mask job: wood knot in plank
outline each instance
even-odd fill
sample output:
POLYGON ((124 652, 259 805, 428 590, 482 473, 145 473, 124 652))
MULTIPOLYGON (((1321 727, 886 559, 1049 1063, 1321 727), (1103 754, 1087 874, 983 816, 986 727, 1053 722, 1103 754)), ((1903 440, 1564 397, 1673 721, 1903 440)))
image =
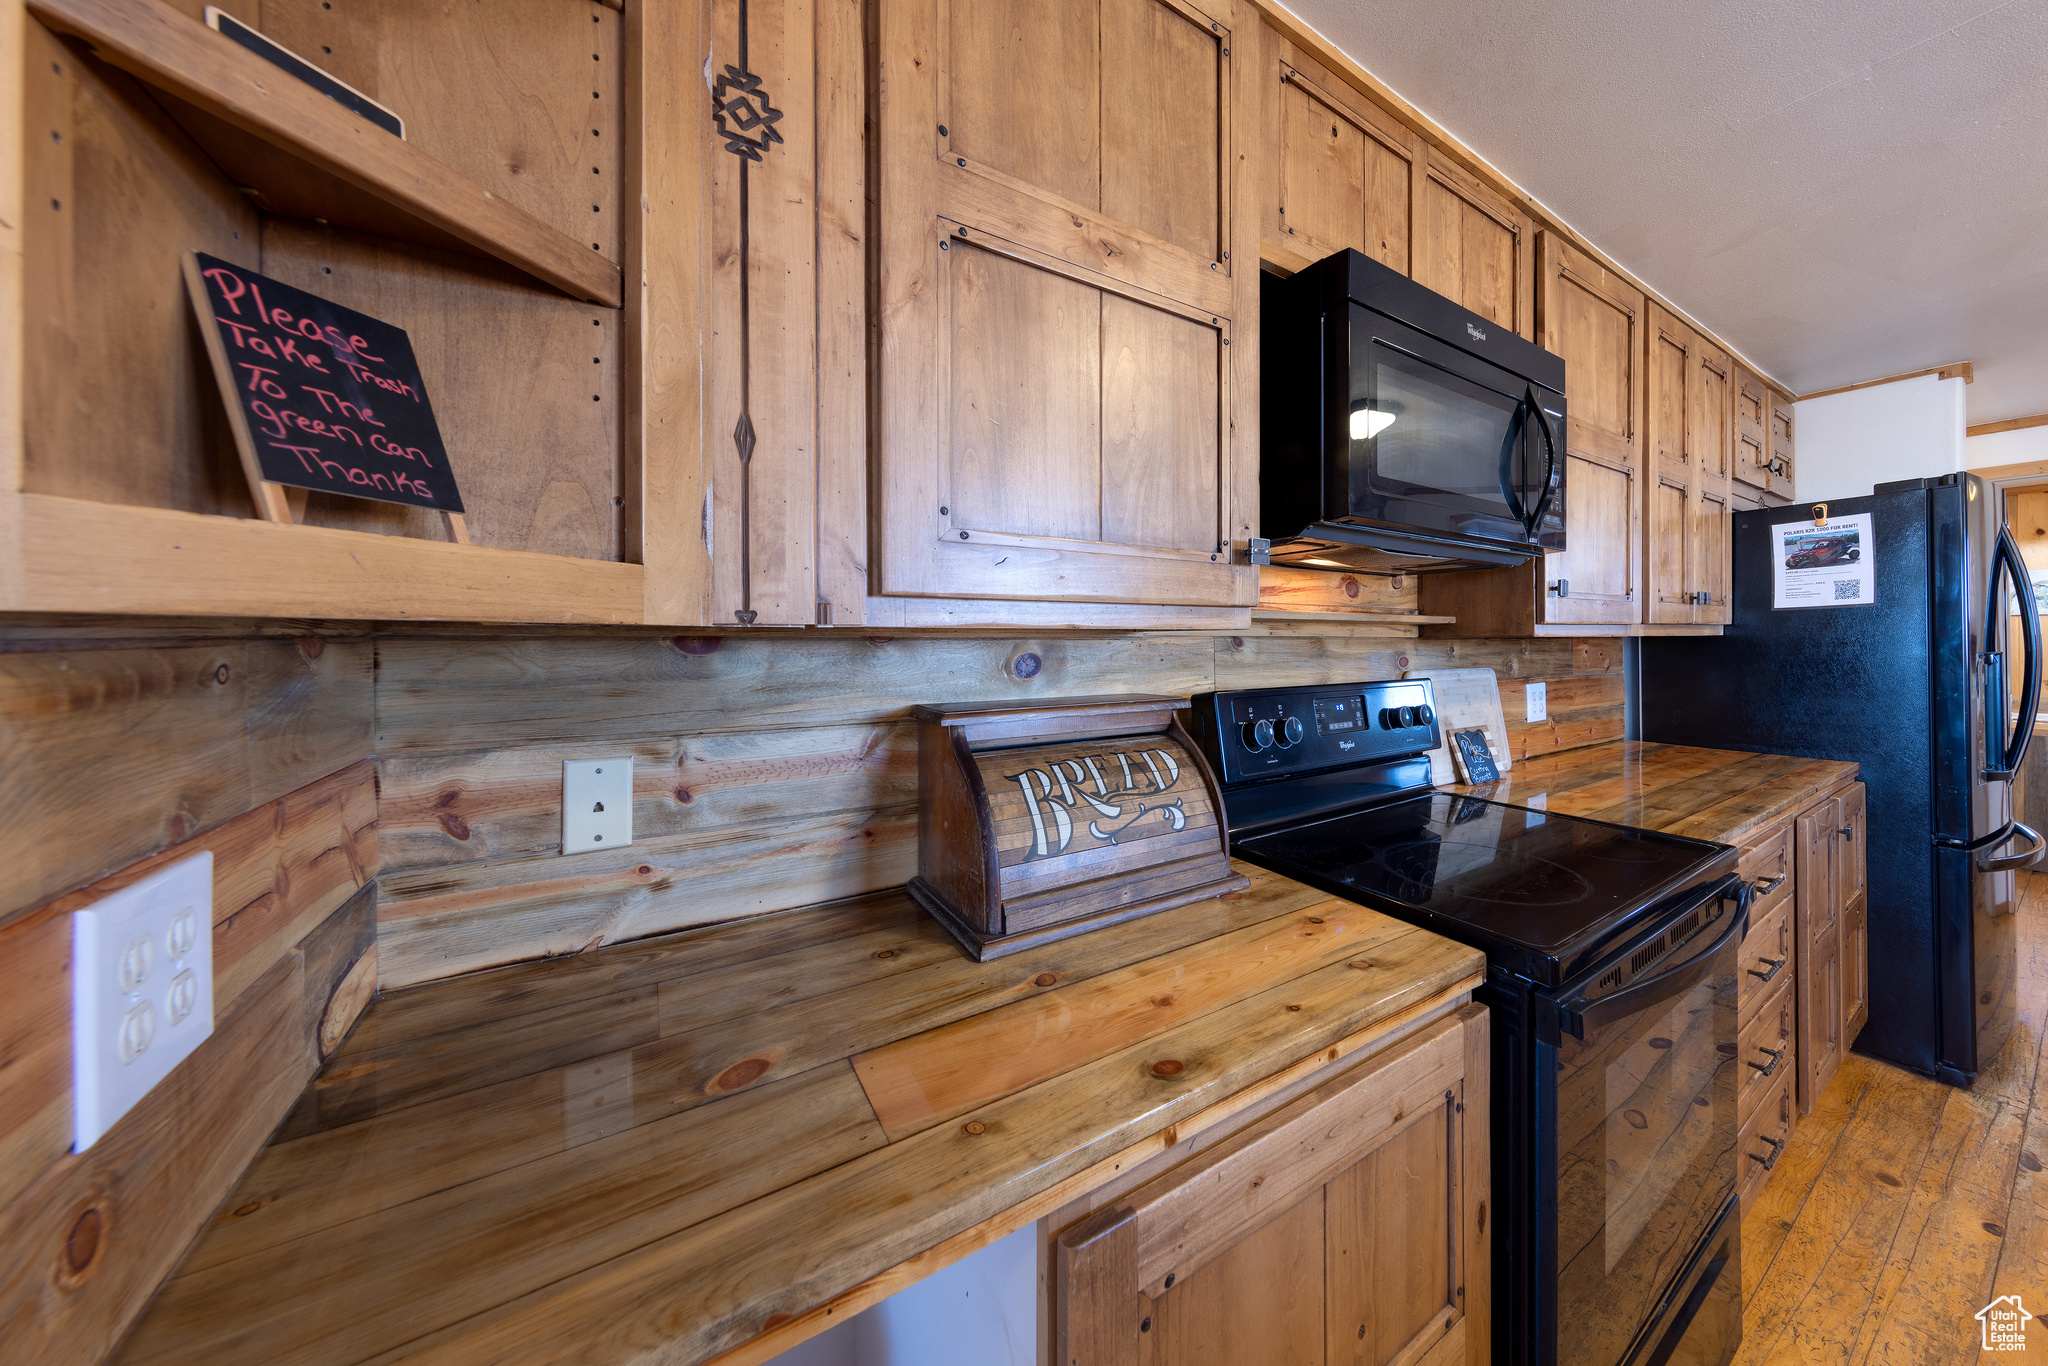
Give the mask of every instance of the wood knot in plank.
POLYGON ((722 645, 722 637, 679 636, 672 639, 672 646, 685 655, 708 655, 717 651, 722 645))
POLYGON ((880 960, 884 960, 891 959, 897 955, 898 951, 893 949, 886 949, 875 952, 873 957, 880 960))
POLYGON ((1357 970, 1369 970, 1377 966, 1375 960, 1362 959, 1353 961, 1348 964, 1349 968, 1357 970))
POLYGON ((294 637, 294 643, 304 658, 310 662, 318 660, 324 653, 324 640, 316 635, 304 635, 294 637))
POLYGON ((1059 979, 1059 974, 1051 972, 1042 972, 1033 979, 1034 984, 1040 987, 1049 987, 1055 985, 1059 979))
POLYGON ((1240 891, 1232 891, 1221 894, 1220 899, 1234 902, 1246 899, 1247 893, 1240 891))
POLYGON ((1154 1076, 1164 1078, 1180 1075, 1184 1070, 1184 1066, 1181 1061, 1173 1059, 1162 1059, 1153 1063, 1150 1070, 1154 1076))
POLYGON ((970 1121, 962 1126, 963 1132, 971 1136, 978 1136, 984 1134, 987 1128, 986 1124, 980 1121, 970 1121))
POLYGON ((77 1288, 95 1272, 104 1259, 104 1253, 111 1230, 111 1203, 102 1197, 76 1213, 58 1256, 55 1280, 59 1289, 67 1291, 77 1288))
POLYGON ((1306 922, 1312 925, 1320 925, 1326 922, 1320 917, 1308 917, 1306 922))
POLYGON ((769 1071, 773 1064, 771 1059, 763 1057, 750 1057, 731 1065, 718 1074, 706 1089, 708 1095, 737 1091, 753 1084, 769 1071))
POLYGON ((1285 1007, 1288 1012, 1298 1013, 1304 1008, 1298 1004, 1291 1004, 1285 1007))

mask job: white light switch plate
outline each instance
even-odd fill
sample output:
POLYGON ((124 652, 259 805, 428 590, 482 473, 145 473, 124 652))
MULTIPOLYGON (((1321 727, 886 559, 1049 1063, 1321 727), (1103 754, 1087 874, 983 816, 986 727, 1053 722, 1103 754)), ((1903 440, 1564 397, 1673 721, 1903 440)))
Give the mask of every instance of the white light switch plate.
POLYGON ((565 854, 618 847, 632 843, 633 758, 629 755, 615 758, 563 762, 562 850, 565 854))
POLYGON ((87 1149, 212 1032, 214 1020, 212 956, 212 853, 206 851, 161 870, 73 914, 74 1147, 87 1149))
POLYGON ((1548 719, 1547 700, 1547 683, 1540 681, 1532 681, 1525 684, 1526 708, 1526 721, 1531 723, 1544 721, 1548 719))

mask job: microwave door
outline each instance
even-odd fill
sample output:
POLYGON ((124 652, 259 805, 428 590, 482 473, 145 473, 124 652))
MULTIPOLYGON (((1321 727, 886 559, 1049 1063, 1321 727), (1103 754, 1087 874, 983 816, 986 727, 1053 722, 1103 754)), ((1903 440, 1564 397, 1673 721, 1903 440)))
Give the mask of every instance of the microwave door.
POLYGON ((1459 368, 1434 362, 1376 335, 1363 350, 1364 364, 1353 367, 1350 409, 1350 516, 1517 544, 1528 541, 1527 461, 1520 449, 1528 410, 1521 385, 1510 391, 1478 381, 1471 372, 1492 370, 1466 357, 1459 368))

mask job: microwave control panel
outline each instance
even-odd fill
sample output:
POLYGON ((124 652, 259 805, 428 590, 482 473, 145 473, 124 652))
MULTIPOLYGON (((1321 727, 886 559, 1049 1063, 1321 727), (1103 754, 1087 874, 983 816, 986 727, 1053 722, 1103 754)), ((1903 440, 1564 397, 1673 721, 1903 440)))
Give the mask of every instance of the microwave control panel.
POLYGON ((1218 780, 1225 785, 1414 755, 1437 747, 1442 740, 1429 680, 1421 679, 1211 693, 1192 698, 1192 730, 1218 769, 1218 780))

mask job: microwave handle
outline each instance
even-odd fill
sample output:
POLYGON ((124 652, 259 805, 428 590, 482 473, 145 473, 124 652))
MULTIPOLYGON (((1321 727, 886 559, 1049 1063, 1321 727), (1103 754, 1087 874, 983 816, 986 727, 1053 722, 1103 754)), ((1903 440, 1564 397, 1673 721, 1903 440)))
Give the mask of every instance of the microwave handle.
POLYGON ((1552 501, 1555 489, 1554 481, 1557 467, 1557 454, 1551 428, 1538 397, 1530 386, 1525 401, 1535 417, 1543 437, 1546 455, 1546 469, 1542 494, 1526 525, 1530 535, 1534 537, 1552 501))
POLYGON ((1526 397, 1519 402, 1503 440, 1500 458, 1499 481, 1501 491, 1508 510, 1526 529, 1531 523, 1519 494, 1516 479, 1515 457, 1522 444, 1521 438, 1526 419, 1525 413, 1534 400, 1532 388, 1526 397))

